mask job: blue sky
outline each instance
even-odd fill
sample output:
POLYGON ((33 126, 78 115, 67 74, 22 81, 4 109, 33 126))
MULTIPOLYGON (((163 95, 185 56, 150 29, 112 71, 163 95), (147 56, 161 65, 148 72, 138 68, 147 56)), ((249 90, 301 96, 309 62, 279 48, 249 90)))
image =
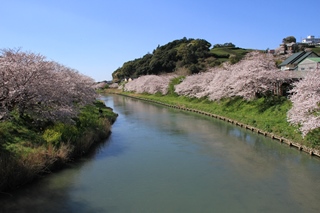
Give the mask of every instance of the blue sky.
POLYGON ((153 50, 158 46, 183 37, 204 39, 213 44, 231 42, 240 47, 259 49, 276 48, 281 43, 282 39, 288 36, 295 36, 298 41, 310 34, 320 38, 319 20, 316 8, 320 8, 320 1, 312 0, 306 5, 296 0, 286 1, 266 0, 231 0, 227 1, 205 0, 148 0, 62 0, 0 0, 0 49, 7 48, 20 48, 24 51, 39 53, 54 61, 77 70, 81 73, 89 76, 97 81, 111 80, 113 71, 122 66, 124 62, 138 58, 153 50))

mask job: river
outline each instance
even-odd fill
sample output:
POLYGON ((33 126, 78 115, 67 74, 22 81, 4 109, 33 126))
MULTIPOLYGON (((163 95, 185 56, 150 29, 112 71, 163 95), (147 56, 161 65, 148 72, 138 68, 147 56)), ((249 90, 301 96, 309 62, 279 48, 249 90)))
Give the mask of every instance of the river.
POLYGON ((31 184, 9 194, 0 194, 0 213, 6 213, 43 212, 47 213, 56 212, 89 212, 108 213, 119 212, 123 213, 192 212, 291 212, 320 212, 320 160, 283 144, 226 122, 194 113, 181 111, 125 97, 114 95, 101 97, 106 104, 114 109, 119 115, 112 128, 112 132, 109 138, 100 145, 94 152, 76 162, 69 164, 65 169, 47 176, 31 184))

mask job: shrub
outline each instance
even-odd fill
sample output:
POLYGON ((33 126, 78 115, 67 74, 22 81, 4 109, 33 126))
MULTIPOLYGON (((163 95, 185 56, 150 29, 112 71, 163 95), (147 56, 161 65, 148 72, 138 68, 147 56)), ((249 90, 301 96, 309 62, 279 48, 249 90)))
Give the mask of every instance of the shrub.
POLYGON ((168 95, 178 96, 178 95, 175 91, 175 85, 177 85, 181 83, 185 78, 185 76, 182 76, 178 77, 171 79, 170 84, 169 82, 168 95))
POLYGON ((53 125, 53 126, 46 129, 43 134, 43 137, 47 142, 48 143, 56 147, 61 147, 59 146, 63 143, 74 143, 80 136, 81 135, 78 130, 76 126, 68 124, 61 123, 57 123, 53 125))

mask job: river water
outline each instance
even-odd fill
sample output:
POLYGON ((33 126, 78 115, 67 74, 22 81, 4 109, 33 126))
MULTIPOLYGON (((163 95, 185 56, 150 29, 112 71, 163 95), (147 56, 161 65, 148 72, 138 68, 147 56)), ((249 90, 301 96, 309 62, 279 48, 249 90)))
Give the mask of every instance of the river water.
POLYGON ((95 212, 102 213, 124 212, 151 213, 162 212, 166 213, 175 212, 291 212, 320 212, 320 160, 278 142, 228 123, 213 118, 147 103, 142 101, 120 96, 110 95, 101 98, 120 115, 112 128, 112 132, 109 138, 92 153, 75 163, 71 163, 66 169, 50 175, 29 185, 9 194, 2 194, 0 198, 0 212, 43 212, 47 213, 56 212, 95 212))

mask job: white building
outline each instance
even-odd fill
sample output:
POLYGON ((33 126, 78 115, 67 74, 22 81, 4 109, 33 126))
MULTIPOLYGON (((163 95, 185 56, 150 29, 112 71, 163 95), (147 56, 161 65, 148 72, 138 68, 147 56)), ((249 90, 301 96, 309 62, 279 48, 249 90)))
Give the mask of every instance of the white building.
POLYGON ((313 44, 320 44, 320 38, 315 38, 315 36, 311 35, 306 38, 302 39, 302 43, 313 44))

